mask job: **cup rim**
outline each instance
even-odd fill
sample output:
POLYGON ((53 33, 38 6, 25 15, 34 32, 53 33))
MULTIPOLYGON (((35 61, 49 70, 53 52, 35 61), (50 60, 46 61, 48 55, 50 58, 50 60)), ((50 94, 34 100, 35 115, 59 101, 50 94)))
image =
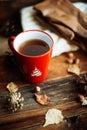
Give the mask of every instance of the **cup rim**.
POLYGON ((43 56, 47 54, 52 50, 54 43, 52 36, 46 32, 42 30, 26 30, 22 32, 17 35, 14 40, 15 42, 16 37, 23 33, 28 32, 41 32, 49 36, 52 41, 52 45, 50 49, 48 49, 50 50, 40 55, 34 56, 30 55, 26 55, 21 53, 14 48, 16 53, 20 54, 21 56, 28 57, 37 58, 43 56))

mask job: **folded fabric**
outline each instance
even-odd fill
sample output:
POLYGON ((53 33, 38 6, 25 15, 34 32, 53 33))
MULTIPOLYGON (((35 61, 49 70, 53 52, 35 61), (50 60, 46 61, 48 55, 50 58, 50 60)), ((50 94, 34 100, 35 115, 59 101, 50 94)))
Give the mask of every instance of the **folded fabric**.
MULTIPOLYGON (((44 1, 34 6, 35 9, 42 14, 43 18, 49 23, 53 25, 57 29, 59 26, 60 25, 70 30, 71 31, 73 32, 71 33, 76 33, 81 36, 85 38, 87 38, 87 29, 86 31, 87 25, 87 16, 85 15, 78 9, 74 6, 73 5, 69 0, 57 0, 55 1, 51 0, 47 0, 45 1, 44 1)), ((71 36, 71 39, 75 37, 73 36, 75 35, 71 36)))
MULTIPOLYGON (((25 30, 38 29, 43 30, 47 32, 52 36, 54 41, 54 45, 53 50, 52 57, 57 56, 65 52, 71 51, 75 51, 79 48, 75 45, 70 44, 67 40, 61 37, 55 33, 46 26, 45 25, 44 23, 39 21, 36 19, 37 15, 37 13, 33 6, 28 6, 30 7, 23 8, 21 11, 21 22, 23 30, 25 30)), ((87 4, 81 3, 80 3, 82 6, 83 7, 79 9, 83 9, 82 8, 86 11, 85 9, 87 6, 87 4)), ((77 6, 80 4, 78 3, 74 3, 75 6, 77 6)), ((66 31, 68 31, 67 29, 66 31)), ((61 29, 61 26, 60 27, 61 29)))
POLYGON ((76 43, 77 42, 79 46, 80 47, 85 50, 87 51, 87 47, 86 43, 87 39, 87 15, 86 15, 72 4, 69 0, 55 0, 57 1, 50 0, 46 0, 39 3, 34 6, 34 7, 39 15, 38 17, 42 16, 42 19, 44 19, 46 23, 50 24, 50 26, 54 26, 52 27, 56 29, 59 34, 63 37, 64 37, 68 40, 72 41, 76 43), (82 44, 83 42, 83 46, 82 44), (66 31, 67 30, 69 31, 66 31))

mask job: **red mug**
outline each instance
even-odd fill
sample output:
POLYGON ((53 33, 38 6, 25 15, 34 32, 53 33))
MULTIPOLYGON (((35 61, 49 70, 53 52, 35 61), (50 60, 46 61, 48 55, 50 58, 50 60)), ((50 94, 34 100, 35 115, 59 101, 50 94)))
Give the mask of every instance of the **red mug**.
POLYGON ((47 33, 41 30, 29 30, 25 31, 17 35, 16 37, 12 36, 9 38, 9 42, 8 43, 10 48, 14 54, 17 58, 19 65, 20 70, 21 70, 24 75, 25 78, 29 83, 34 84, 38 84, 44 81, 45 80, 48 73, 48 69, 52 53, 53 45, 54 44, 53 41, 52 37, 47 33), (35 45, 33 47, 35 48, 31 48, 28 51, 29 53, 32 52, 32 54, 31 54, 27 54, 26 51, 25 52, 21 52, 20 50, 24 51, 23 50, 25 47, 25 51, 27 48, 28 50, 28 44, 30 48, 30 44, 31 45, 35 45), (43 46, 46 47, 47 46, 50 48, 44 52, 42 52, 42 50, 43 46), (39 42, 37 41, 40 41, 40 46, 41 44, 42 48, 37 47, 38 44, 39 46, 39 42), (43 41, 46 45, 46 46, 43 45, 42 46, 43 41), (35 44, 31 44, 32 40, 34 43, 35 44), (41 54, 39 54, 40 51, 41 54), (35 53, 34 56, 33 53, 35 53), (38 54, 36 54, 37 52, 38 54), (20 49, 21 48, 23 49, 20 49))

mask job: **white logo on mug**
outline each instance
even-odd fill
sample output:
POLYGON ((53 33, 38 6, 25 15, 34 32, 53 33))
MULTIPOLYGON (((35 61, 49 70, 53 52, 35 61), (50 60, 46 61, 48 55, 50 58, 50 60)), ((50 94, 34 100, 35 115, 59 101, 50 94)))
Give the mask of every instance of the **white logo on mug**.
POLYGON ((42 73, 36 66, 35 68, 32 72, 31 75, 32 77, 37 76, 35 77, 40 76, 42 75, 42 73))

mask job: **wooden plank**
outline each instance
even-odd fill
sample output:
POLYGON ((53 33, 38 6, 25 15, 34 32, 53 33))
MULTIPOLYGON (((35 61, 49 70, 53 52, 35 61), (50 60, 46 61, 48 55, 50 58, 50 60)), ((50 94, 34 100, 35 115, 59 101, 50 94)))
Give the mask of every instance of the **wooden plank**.
POLYGON ((24 103, 24 107, 22 110, 15 113, 11 113, 5 109, 3 104, 5 103, 6 94, 7 92, 5 91, 0 93, 0 105, 1 103, 0 110, 0 127, 3 128, 13 129, 15 126, 15 129, 21 127, 21 128, 27 126, 31 128, 35 126, 39 126, 38 127, 42 126, 44 122, 44 118, 45 114, 46 113, 48 109, 52 108, 56 108, 62 111, 65 118, 66 116, 67 118, 79 115, 83 113, 86 113, 87 109, 86 107, 82 108, 80 102, 77 101, 78 89, 78 88, 76 85, 76 78, 78 77, 73 77, 71 78, 67 78, 60 80, 58 80, 47 82, 40 84, 41 89, 46 92, 46 93, 51 99, 51 103, 47 106, 42 106, 38 104, 35 100, 34 95, 34 90, 33 92, 34 86, 27 85, 21 88, 20 87, 20 91, 24 97, 25 101, 24 103), (2 100, 3 98, 3 102, 2 100))

